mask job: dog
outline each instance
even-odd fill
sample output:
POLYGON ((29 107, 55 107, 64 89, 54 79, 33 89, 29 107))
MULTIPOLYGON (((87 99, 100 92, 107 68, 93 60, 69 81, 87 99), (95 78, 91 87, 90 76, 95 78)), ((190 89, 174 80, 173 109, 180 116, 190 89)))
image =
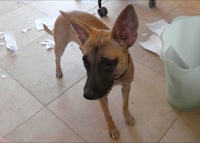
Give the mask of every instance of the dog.
POLYGON ((128 4, 122 11, 119 15, 115 23, 113 28, 111 30, 100 20, 94 16, 85 12, 78 11, 74 11, 66 12, 60 11, 61 14, 58 17, 55 23, 53 31, 49 30, 45 24, 43 29, 49 34, 53 35, 55 43, 55 48, 56 76, 60 79, 63 75, 60 63, 61 57, 65 49, 69 42, 74 41, 79 45, 83 55, 82 59, 87 73, 87 79, 84 87, 84 91, 83 95, 86 99, 91 100, 96 100, 98 99, 106 120, 110 136, 115 139, 119 137, 119 132, 115 125, 108 108, 108 101, 107 97, 112 87, 116 85, 121 85, 121 89, 123 98, 123 113, 126 124, 133 125, 135 121, 129 110, 128 106, 129 98, 129 94, 134 75, 134 65, 128 50, 134 44, 137 39, 139 23, 138 17, 134 8, 133 4, 128 4))

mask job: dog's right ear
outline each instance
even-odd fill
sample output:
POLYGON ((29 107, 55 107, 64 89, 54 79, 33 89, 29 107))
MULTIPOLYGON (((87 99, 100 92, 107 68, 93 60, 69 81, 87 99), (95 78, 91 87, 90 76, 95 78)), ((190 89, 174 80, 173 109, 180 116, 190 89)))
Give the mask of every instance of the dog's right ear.
POLYGON ((113 39, 117 42, 123 47, 126 49, 127 49, 134 44, 137 38, 138 29, 139 23, 138 17, 134 8, 132 4, 128 4, 121 13, 118 17, 111 32, 111 35, 113 39))
POLYGON ((62 11, 59 12, 64 16, 64 17, 68 19, 71 26, 75 32, 77 36, 77 37, 81 42, 84 46, 85 43, 88 39, 90 35, 91 30, 92 30, 88 25, 77 20, 73 18, 66 13, 62 11))

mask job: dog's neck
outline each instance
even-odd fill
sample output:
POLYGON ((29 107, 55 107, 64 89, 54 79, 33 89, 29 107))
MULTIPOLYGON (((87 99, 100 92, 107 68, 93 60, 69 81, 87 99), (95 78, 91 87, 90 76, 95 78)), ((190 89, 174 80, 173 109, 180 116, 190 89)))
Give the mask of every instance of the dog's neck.
POLYGON ((130 54, 128 54, 128 66, 126 70, 120 75, 118 76, 114 79, 115 81, 121 79, 127 72, 129 68, 130 60, 130 54))

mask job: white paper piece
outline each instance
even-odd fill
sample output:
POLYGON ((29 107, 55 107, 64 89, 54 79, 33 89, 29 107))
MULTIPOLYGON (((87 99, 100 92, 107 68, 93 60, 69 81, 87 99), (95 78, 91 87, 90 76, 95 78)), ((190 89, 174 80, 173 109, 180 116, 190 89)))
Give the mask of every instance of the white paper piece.
POLYGON ((7 77, 7 75, 2 73, 1 76, 2 79, 6 79, 7 77))
POLYGON ((146 37, 147 35, 148 34, 145 33, 141 34, 142 36, 146 37))
POLYGON ((158 35, 160 35, 162 31, 166 29, 169 25, 164 19, 162 19, 160 20, 152 23, 148 23, 146 24, 149 29, 153 32, 158 35))
POLYGON ((0 42, 0 46, 4 46, 5 44, 2 42, 0 42))
POLYGON ((149 38, 150 39, 145 42, 139 42, 140 45, 144 48, 148 50, 157 54, 158 55, 160 55, 161 50, 162 46, 162 42, 160 38, 158 38, 160 37, 154 34, 149 38))
POLYGON ((28 23, 30 23, 32 19, 31 18, 30 16, 28 19, 28 23))
POLYGON ((23 33, 24 33, 32 29, 30 28, 25 28, 20 31, 23 33))
POLYGON ((13 33, 11 32, 5 32, 4 34, 6 45, 7 48, 13 51, 14 51, 14 53, 18 50, 18 46, 17 46, 15 38, 13 33))
POLYGON ((47 50, 53 49, 55 46, 55 44, 53 40, 47 39, 45 41, 40 43, 41 45, 45 45, 47 50))
POLYGON ((37 19, 35 20, 35 24, 36 28, 38 31, 43 30, 43 24, 45 24, 48 28, 52 30, 54 28, 54 24, 56 20, 57 17, 49 18, 50 17, 45 17, 43 18, 37 19))

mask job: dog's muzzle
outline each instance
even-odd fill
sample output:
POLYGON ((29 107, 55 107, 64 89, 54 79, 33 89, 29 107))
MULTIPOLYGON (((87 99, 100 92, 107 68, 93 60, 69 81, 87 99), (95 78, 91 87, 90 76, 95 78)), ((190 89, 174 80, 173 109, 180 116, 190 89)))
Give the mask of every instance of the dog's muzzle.
POLYGON ((98 77, 93 78, 89 77, 88 78, 85 85, 84 89, 84 93, 83 95, 86 99, 91 100, 95 100, 103 98, 103 97, 109 93, 110 89, 111 89, 114 82, 114 79, 101 80, 98 82, 97 83, 98 77))

